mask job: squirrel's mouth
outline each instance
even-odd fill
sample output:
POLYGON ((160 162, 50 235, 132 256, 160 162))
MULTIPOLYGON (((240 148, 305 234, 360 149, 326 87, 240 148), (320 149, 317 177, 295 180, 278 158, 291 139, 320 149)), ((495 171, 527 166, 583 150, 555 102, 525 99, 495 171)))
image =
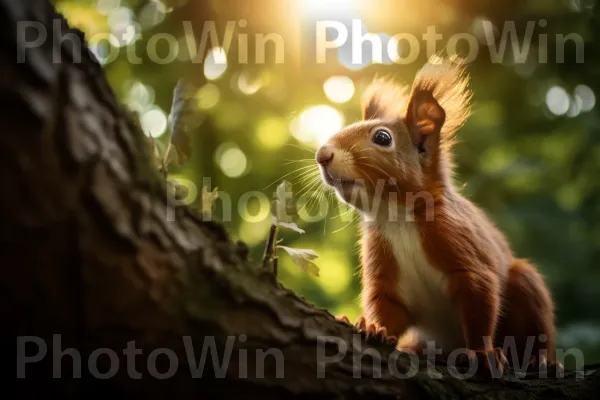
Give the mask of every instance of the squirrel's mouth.
POLYGON ((342 178, 333 176, 327 168, 321 168, 323 180, 330 186, 346 188, 351 187, 358 185, 363 185, 359 180, 354 179, 342 178))

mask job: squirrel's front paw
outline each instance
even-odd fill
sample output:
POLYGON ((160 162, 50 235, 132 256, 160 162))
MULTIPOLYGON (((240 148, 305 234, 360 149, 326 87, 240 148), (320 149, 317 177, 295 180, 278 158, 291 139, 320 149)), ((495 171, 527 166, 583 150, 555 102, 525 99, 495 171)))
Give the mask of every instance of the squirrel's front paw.
MULTIPOLYGON (((355 328, 366 335, 367 338, 375 338, 386 344, 395 345, 398 339, 397 337, 392 335, 388 335, 387 329, 379 324, 371 323, 367 323, 364 317, 360 316, 357 319, 354 325, 355 328)), ((345 315, 341 315, 336 317, 337 320, 352 325, 349 320, 345 315)))
POLYGON ((540 372, 544 370, 548 372, 548 370, 552 371, 557 377, 562 377, 564 373, 564 366, 558 361, 548 361, 545 355, 539 356, 531 356, 529 362, 527 366, 527 371, 534 372, 538 371, 540 372))
POLYGON ((465 353, 462 353, 457 360, 457 364, 462 365, 469 365, 475 362, 477 363, 477 372, 480 374, 487 374, 491 373, 493 377, 501 377, 508 362, 501 347, 497 347, 489 352, 483 349, 477 350, 466 349, 465 353))

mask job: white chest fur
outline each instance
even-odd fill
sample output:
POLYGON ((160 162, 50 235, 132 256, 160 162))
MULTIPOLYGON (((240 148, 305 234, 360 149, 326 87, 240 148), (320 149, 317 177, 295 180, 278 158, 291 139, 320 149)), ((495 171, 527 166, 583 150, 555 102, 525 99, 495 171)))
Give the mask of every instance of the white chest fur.
POLYGON ((448 293, 447 284, 443 273, 430 264, 422 247, 417 225, 413 222, 403 222, 386 222, 380 226, 381 231, 392 246, 394 255, 399 267, 398 280, 398 293, 415 319, 416 326, 425 340, 435 340, 436 348, 448 349, 452 350, 459 347, 464 347, 464 339, 457 305, 453 302, 448 293))

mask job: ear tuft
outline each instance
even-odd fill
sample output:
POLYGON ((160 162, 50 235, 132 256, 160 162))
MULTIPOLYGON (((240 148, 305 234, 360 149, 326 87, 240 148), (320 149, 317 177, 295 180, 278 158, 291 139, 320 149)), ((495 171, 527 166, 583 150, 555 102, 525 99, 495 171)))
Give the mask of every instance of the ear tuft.
POLYGON ((374 79, 372 83, 367 88, 362 97, 362 108, 363 120, 382 119, 399 119, 403 117, 405 108, 408 101, 408 87, 399 85, 388 79, 379 77, 374 79))
POLYGON ((440 121, 440 108, 444 116, 441 127, 440 136, 440 146, 442 150, 448 153, 453 142, 453 137, 456 132, 465 122, 471 112, 470 107, 471 93, 468 87, 469 79, 464 70, 464 63, 459 59, 451 60, 436 56, 432 56, 428 62, 416 75, 411 92, 411 104, 416 97, 431 96, 430 101, 418 101, 417 103, 426 105, 411 111, 422 117, 422 125, 428 125, 433 121, 440 121))

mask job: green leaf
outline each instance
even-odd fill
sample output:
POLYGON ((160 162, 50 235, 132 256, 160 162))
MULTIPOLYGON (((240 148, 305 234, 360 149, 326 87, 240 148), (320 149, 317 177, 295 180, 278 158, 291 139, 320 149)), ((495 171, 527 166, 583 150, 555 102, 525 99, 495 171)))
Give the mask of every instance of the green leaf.
POLYGON ((292 222, 290 223, 282 222, 278 222, 278 225, 295 231, 301 234, 304 234, 305 232, 305 231, 297 226, 296 223, 292 222))
POLYGON ((195 86, 180 79, 174 89, 173 100, 169 117, 169 127, 171 134, 171 144, 174 146, 177 153, 177 162, 184 163, 191 157, 192 150, 189 134, 194 129, 201 123, 201 116, 197 111, 195 95, 196 90, 195 86))
POLYGON ((312 250, 308 249, 298 249, 292 248, 285 246, 278 245, 277 247, 282 249, 286 251, 291 258, 294 263, 302 270, 308 274, 312 276, 319 277, 319 268, 312 260, 318 258, 318 254, 312 250))

